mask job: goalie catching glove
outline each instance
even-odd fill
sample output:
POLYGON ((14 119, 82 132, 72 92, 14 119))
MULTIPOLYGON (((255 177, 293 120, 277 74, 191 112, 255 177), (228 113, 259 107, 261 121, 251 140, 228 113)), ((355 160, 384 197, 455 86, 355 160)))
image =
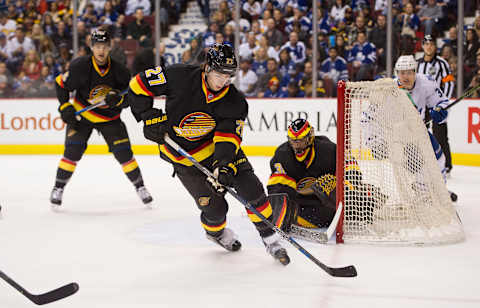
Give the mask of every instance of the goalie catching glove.
POLYGON ((215 194, 223 196, 226 192, 225 186, 229 186, 229 187, 233 186, 234 181, 234 177, 235 177, 237 173, 237 169, 233 163, 218 163, 216 160, 213 164, 213 172, 214 178, 210 177, 207 178, 207 181, 215 194))
POLYGON ((312 189, 315 195, 323 204, 329 207, 335 208, 336 196, 336 177, 331 174, 325 174, 317 179, 312 185, 312 189))
POLYGON ((153 108, 141 114, 141 117, 144 122, 143 132, 146 139, 153 141, 159 144, 164 144, 165 142, 164 138, 167 131, 167 115, 163 113, 160 109, 153 108))

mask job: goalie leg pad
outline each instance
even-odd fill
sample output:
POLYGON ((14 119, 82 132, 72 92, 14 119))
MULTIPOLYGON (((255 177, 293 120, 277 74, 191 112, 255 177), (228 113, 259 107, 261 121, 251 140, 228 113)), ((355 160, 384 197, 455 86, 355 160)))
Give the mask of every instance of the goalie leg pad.
POLYGON ((287 194, 282 193, 278 194, 271 194, 267 197, 272 207, 273 213, 272 212, 273 219, 273 223, 279 228, 286 232, 290 232, 291 223, 295 223, 298 211, 298 207, 297 203, 289 199, 287 194))

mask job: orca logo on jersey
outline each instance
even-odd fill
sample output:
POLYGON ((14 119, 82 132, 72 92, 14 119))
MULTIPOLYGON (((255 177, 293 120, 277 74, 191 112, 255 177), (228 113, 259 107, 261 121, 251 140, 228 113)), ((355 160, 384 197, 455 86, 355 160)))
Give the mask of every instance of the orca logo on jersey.
MULTIPOLYGON (((102 101, 112 88, 110 86, 104 85, 97 85, 90 91, 88 101, 92 104, 98 103, 98 102, 102 101)), ((103 106, 99 106, 98 108, 102 108, 104 108, 102 109, 109 108, 108 104, 103 106)))
POLYGON ((315 183, 316 179, 317 178, 311 177, 307 177, 302 179, 297 182, 297 192, 301 193, 306 192, 304 191, 308 189, 315 183))
POLYGON ((173 126, 173 130, 175 131, 177 135, 182 137, 190 141, 195 141, 200 139, 209 133, 215 128, 216 124, 215 120, 208 114, 201 112, 195 112, 185 116, 180 122, 179 126, 173 126))

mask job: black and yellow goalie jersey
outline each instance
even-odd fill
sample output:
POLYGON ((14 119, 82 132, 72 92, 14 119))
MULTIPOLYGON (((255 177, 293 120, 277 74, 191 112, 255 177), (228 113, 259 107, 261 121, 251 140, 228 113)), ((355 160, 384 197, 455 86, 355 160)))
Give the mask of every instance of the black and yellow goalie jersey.
MULTIPOLYGON (((106 67, 99 67, 92 56, 84 56, 72 60, 69 69, 66 73, 58 75, 56 79, 56 90, 58 99, 61 105, 69 101, 70 92, 76 91, 72 101, 74 108, 78 111, 94 103, 101 101, 111 89, 122 91, 127 88, 130 80, 130 74, 127 68, 109 57, 106 67)), ((101 106, 92 110, 81 113, 83 118, 93 123, 100 123, 107 122, 120 118, 121 108, 126 106, 122 101, 118 107, 110 108, 107 106, 101 106)))
MULTIPOLYGON (((139 122, 142 118, 142 114, 153 107, 153 99, 157 96, 166 95, 165 110, 168 120, 168 135, 178 144, 200 162, 214 155, 213 160, 220 162, 233 162, 239 153, 243 132, 244 122, 248 112, 248 105, 245 98, 233 85, 229 85, 217 92, 210 92, 206 85, 205 75, 201 68, 197 66, 178 64, 166 68, 160 67, 152 68, 138 74, 130 81, 129 95, 129 104, 134 115, 139 122)), ((159 145, 162 157, 174 163, 191 166, 191 162, 167 145, 159 145)))
POLYGON ((320 177, 327 174, 335 175, 336 169, 336 145, 324 136, 315 136, 313 144, 305 155, 304 159, 300 161, 295 154, 288 142, 281 144, 276 150, 274 156, 270 161, 271 175, 268 181, 267 188, 269 194, 278 193, 287 193, 290 198, 295 198, 297 193, 309 187, 320 177))

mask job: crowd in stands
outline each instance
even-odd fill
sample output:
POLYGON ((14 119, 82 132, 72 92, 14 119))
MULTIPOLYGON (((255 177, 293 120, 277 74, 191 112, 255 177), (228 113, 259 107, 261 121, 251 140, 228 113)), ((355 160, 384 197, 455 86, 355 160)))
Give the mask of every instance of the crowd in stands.
MULTIPOLYGON (((55 78, 60 74, 67 71, 73 56, 73 4, 71 0, 0 0, 0 98, 21 97, 55 97, 55 78)), ((90 34, 93 29, 103 28, 109 31, 112 37, 112 57, 125 64, 129 64, 129 56, 121 45, 125 42, 135 41, 139 49, 153 49, 154 19, 153 15, 156 3, 160 4, 161 27, 162 33, 166 34, 168 25, 178 22, 181 11, 185 9, 187 0, 78 0, 77 30, 79 39, 77 56, 83 56, 91 53, 89 46, 90 34)))
MULTIPOLYGON (((238 87, 249 97, 311 97, 314 90, 318 97, 336 96, 335 85, 338 80, 345 79, 355 81, 376 79, 386 73, 386 20, 387 0, 318 0, 318 24, 313 25, 312 0, 241 0, 240 28, 239 61, 238 87), (313 63, 313 42, 312 31, 315 25, 318 29, 317 63, 313 63), (313 64, 317 66, 318 78, 316 85, 312 85, 313 64)), ((73 11, 72 0, 0 0, 0 97, 55 97, 55 77, 67 70, 73 55, 73 11)), ((165 44, 154 45, 154 14, 156 2, 160 5, 160 32, 166 36, 169 25, 177 23, 181 12, 185 10, 188 0, 79 0, 77 26, 79 41, 78 56, 89 54, 89 34, 92 29, 102 27, 108 30, 112 37, 112 57, 128 66, 133 74, 152 66, 156 53, 165 54, 165 44), (132 55, 125 48, 127 43, 134 43, 135 51, 132 55)), ((430 34, 441 39, 438 52, 449 62, 454 76, 457 70, 457 0, 393 0, 393 64, 399 55, 421 53, 421 41, 424 35, 430 34)), ((205 60, 205 51, 216 42, 235 44, 235 0, 221 1, 218 8, 210 9, 207 0, 197 0, 201 6, 201 11, 208 26, 207 31, 191 39, 188 49, 182 54, 181 63, 200 64, 205 60)), ((464 56, 465 87, 480 83, 480 16, 476 16, 474 23, 465 25, 464 56)), ((472 17, 480 7, 480 0, 465 1, 465 15, 472 17)))

